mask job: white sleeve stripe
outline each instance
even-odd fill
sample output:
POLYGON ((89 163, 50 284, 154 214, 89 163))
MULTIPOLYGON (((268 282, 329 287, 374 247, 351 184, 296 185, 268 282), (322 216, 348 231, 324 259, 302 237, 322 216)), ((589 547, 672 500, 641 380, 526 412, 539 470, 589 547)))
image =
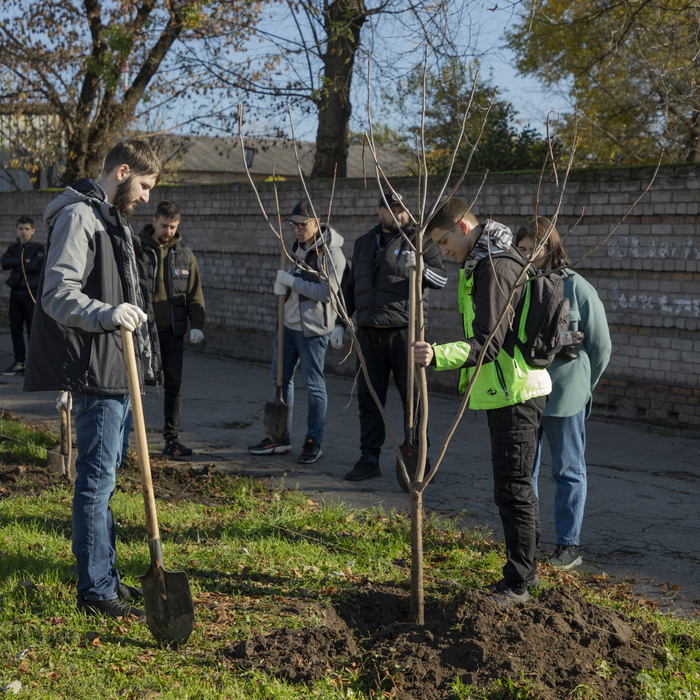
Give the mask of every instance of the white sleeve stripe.
POLYGON ((424 278, 428 281, 432 283, 441 287, 447 283, 447 277, 444 277, 436 273, 429 268, 426 267, 424 270, 424 278))

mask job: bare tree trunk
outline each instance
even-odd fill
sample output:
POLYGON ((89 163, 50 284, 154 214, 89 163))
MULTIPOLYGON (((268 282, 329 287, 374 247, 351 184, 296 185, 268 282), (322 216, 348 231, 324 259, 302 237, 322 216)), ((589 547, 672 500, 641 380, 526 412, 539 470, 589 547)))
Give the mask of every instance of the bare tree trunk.
MULTIPOLYGON (((86 0, 86 4, 93 43, 93 49, 90 61, 97 66, 111 65, 111 80, 105 80, 98 72, 102 69, 88 66, 78 102, 75 122, 80 129, 69 131, 67 141, 67 157, 63 180, 64 185, 70 185, 79 177, 97 178, 104 157, 117 140, 121 139, 150 81, 154 77, 167 53, 184 30, 183 8, 174 6, 169 22, 151 49, 134 81, 124 93, 120 102, 116 101, 121 77, 129 55, 128 51, 122 52, 114 59, 110 48, 104 37, 99 3, 94 0, 86 0), (96 105, 102 84, 107 86, 96 105), (93 122, 89 119, 94 109, 97 114, 93 122)), ((146 0, 140 8, 134 21, 126 28, 135 35, 141 32, 156 4, 156 0, 146 0)))
POLYGON ((366 10, 363 0, 335 0, 328 8, 325 19, 327 38, 326 52, 322 57, 324 65, 323 83, 317 103, 319 111, 319 122, 316 141, 316 150, 311 178, 319 178, 346 177, 347 168, 346 164, 350 138, 349 119, 351 114, 350 89, 355 56, 360 44, 360 32, 366 17, 366 10))
POLYGON ((411 504, 411 579, 410 618, 412 624, 424 625, 424 569, 423 550, 422 529, 423 521, 422 490, 412 487, 410 496, 411 504))
MULTIPOLYGON (((419 396, 418 403, 420 418, 417 432, 418 458, 414 482, 411 486, 412 559, 411 585, 411 600, 410 617, 413 624, 424 625, 424 568, 422 530, 423 523, 422 494, 425 487, 414 484, 422 484, 426 475, 425 468, 427 461, 427 431, 429 410, 426 371, 425 367, 418 367, 419 396)), ((416 272, 414 280, 417 311, 417 325, 416 340, 424 341, 425 335, 424 331, 423 278, 424 262, 422 257, 424 231, 419 229, 416 236, 416 272)), ((414 349, 408 348, 411 355, 414 349)))

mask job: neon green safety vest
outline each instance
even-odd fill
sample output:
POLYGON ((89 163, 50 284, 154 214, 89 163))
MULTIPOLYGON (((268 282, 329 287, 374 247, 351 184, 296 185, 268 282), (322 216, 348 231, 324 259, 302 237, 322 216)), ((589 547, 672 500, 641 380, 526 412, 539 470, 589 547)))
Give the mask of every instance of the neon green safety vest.
MULTIPOLYGON (((469 407, 474 410, 499 408, 520 403, 533 398, 550 394, 552 389, 551 379, 546 369, 535 369, 528 365, 519 349, 515 346, 513 358, 502 347, 495 361, 482 365, 469 397, 469 407)), ((467 340, 441 345, 433 345, 435 356, 435 369, 439 371, 460 368, 459 393, 464 393, 475 369, 462 367, 469 357, 470 345, 467 340)), ((474 281, 474 271, 466 278, 464 269, 461 269, 459 283, 459 309, 463 316, 465 337, 470 339, 473 335, 472 326, 475 316, 472 294, 474 281)), ((520 322, 518 336, 522 341, 526 338, 524 329, 530 302, 530 285, 526 285, 526 295, 524 307, 520 322)))

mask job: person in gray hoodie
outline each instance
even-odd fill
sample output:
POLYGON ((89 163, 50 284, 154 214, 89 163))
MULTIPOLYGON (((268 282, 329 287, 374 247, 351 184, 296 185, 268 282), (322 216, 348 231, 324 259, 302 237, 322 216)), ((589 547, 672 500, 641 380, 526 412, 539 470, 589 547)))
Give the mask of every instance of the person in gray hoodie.
POLYGON ((145 323, 154 316, 139 272, 136 240, 127 219, 138 204, 149 201, 150 192, 161 176, 161 164, 152 149, 141 141, 129 140, 118 143, 107 154, 99 181, 81 178, 49 204, 43 217, 49 229, 46 264, 40 278, 25 371, 24 391, 56 391, 73 393, 77 445, 76 476, 72 510, 72 548, 77 561, 77 608, 88 614, 114 618, 132 615, 144 622, 145 614, 130 604, 141 595, 141 589, 124 585, 115 566, 116 547, 114 522, 109 503, 116 484, 116 468, 120 465, 124 431, 131 406, 120 328, 133 332, 140 382, 159 383, 161 376, 155 323, 145 323))
MULTIPOLYGON (((307 432, 299 463, 308 464, 316 462, 322 455, 322 444, 327 401, 324 362, 330 335, 335 326, 336 313, 331 302, 331 290, 337 294, 347 262, 341 248, 344 241, 337 231, 321 223, 315 218, 310 204, 299 201, 288 220, 296 235, 287 269, 277 271, 274 286, 274 294, 285 297, 284 312, 283 373, 283 400, 289 405, 287 434, 279 443, 267 436, 258 444, 247 448, 252 455, 287 454, 292 448, 289 434, 294 398, 294 374, 299 364, 308 396, 307 432)), ((277 339, 272 361, 272 380, 277 382, 277 339)))

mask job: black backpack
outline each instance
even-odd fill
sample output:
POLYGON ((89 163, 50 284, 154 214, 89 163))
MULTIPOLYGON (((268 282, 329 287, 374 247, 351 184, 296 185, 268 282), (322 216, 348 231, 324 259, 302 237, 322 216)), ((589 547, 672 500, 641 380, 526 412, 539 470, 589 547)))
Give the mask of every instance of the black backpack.
MULTIPOLYGON (((562 352, 562 333, 569 329, 570 317, 570 303, 568 298, 563 296, 564 276, 559 272, 539 272, 530 267, 528 271, 530 295, 530 303, 525 324, 525 334, 527 339, 524 343, 517 337, 527 296, 524 294, 517 308, 513 327, 510 332, 514 343, 521 351, 525 360, 530 367, 542 369, 550 366, 554 358, 562 352)), ((511 257, 525 266, 526 261, 520 253, 516 254, 511 250, 511 257)))

